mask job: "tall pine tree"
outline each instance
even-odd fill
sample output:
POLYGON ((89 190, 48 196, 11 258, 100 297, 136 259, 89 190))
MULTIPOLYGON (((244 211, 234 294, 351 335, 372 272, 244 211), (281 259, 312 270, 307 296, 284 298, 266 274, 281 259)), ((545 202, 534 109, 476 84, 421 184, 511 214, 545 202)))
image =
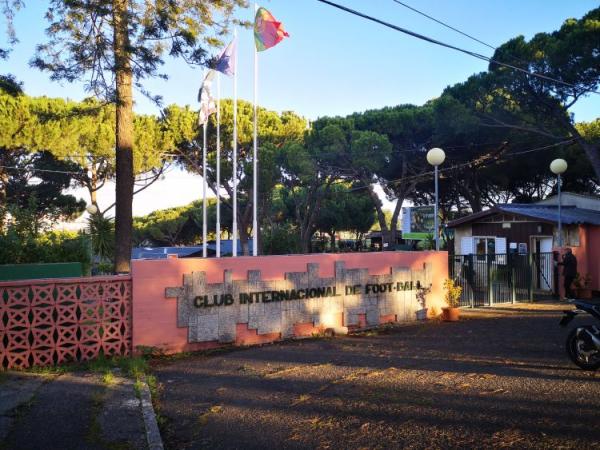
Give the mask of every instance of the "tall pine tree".
POLYGON ((132 241, 132 203, 134 178, 132 149, 134 141, 133 114, 133 87, 149 95, 143 88, 143 80, 152 77, 168 78, 166 74, 159 72, 165 56, 180 57, 190 64, 205 65, 208 59, 207 48, 220 44, 218 37, 226 33, 232 22, 235 8, 246 7, 246 0, 149 0, 51 0, 46 16, 51 24, 47 29, 48 41, 38 46, 32 65, 50 73, 51 80, 84 81, 88 90, 116 105, 116 214, 115 273, 129 272, 132 241))

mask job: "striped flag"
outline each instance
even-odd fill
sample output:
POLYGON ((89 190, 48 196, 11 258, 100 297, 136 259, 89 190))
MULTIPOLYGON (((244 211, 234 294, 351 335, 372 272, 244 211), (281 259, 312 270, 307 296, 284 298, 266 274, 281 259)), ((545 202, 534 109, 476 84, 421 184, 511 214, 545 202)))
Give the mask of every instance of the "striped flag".
POLYGON ((272 14, 262 6, 256 12, 254 28, 254 33, 256 48, 257 51, 263 51, 276 45, 286 37, 290 35, 285 31, 281 22, 276 21, 272 14))

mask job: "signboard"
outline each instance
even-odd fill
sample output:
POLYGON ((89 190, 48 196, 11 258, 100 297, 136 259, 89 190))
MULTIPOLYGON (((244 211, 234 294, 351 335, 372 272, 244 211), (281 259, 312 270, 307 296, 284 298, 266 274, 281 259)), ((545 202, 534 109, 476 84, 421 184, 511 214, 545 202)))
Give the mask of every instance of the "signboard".
POLYGON ((428 205, 426 206, 404 207, 402 209, 402 237, 405 239, 425 239, 430 235, 434 235, 434 212, 435 210, 433 205, 428 205))
POLYGON ((284 280, 262 280, 259 271, 249 271, 246 280, 234 280, 231 271, 225 269, 222 283, 208 283, 206 272, 194 272, 184 275, 183 286, 167 287, 164 294, 168 298, 177 298, 177 326, 188 329, 188 343, 214 342, 227 343, 236 341, 236 325, 247 322, 249 329, 256 329, 258 334, 280 333, 282 337, 292 337, 295 323, 308 323, 312 326, 325 328, 336 323, 354 325, 361 323, 359 316, 363 315, 366 325, 378 325, 383 317, 392 317, 397 321, 411 320, 418 307, 416 292, 422 286, 431 286, 432 264, 424 264, 422 269, 418 270, 391 266, 387 274, 371 275, 368 268, 346 269, 344 262, 335 262, 335 277, 319 277, 319 264, 309 263, 306 272, 286 272, 284 280))

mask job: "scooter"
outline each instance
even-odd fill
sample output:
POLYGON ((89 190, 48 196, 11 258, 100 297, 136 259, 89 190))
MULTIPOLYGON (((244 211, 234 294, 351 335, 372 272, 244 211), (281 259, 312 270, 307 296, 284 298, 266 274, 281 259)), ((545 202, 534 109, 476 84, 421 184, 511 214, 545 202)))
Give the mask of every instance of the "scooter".
MULTIPOLYGON (((596 325, 586 325, 574 328, 569 334, 566 341, 566 350, 569 357, 576 365, 585 370, 597 370, 600 366, 600 326, 596 325)), ((562 318, 559 324, 565 328, 578 314, 590 314, 600 322, 600 302, 578 300, 576 299, 568 301, 577 307, 573 310, 565 310, 562 318)))

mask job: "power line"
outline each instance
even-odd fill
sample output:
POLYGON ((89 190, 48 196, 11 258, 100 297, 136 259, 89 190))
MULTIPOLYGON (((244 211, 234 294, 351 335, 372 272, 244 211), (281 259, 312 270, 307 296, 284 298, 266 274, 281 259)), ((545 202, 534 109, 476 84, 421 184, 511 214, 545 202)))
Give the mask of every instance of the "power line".
MULTIPOLYGON (((463 49, 412 31, 384 21, 328 0, 316 0, 318 1, 354 15, 376 23, 427 42, 457 51, 494 64, 510 68, 517 71, 542 79, 567 86, 577 90, 577 86, 570 83, 541 74, 529 71, 525 69, 502 62, 478 53, 463 49)), ((582 92, 590 92, 600 95, 600 91, 596 91, 592 89, 587 90, 583 89, 582 92)))
MULTIPOLYGON (((493 50, 498 52, 498 48, 481 40, 450 25, 423 12, 409 5, 398 0, 391 0, 396 3, 421 15, 437 23, 462 35, 493 50)), ((509 57, 514 60, 522 63, 527 65, 530 64, 526 61, 513 55, 507 54, 506 52, 502 52, 503 55, 509 57)))
POLYGON ((65 174, 80 175, 81 173, 82 172, 64 171, 56 170, 44 169, 26 168, 20 167, 8 166, 0 165, 0 168, 5 169, 17 170, 21 171, 30 172, 37 172, 56 173, 65 174))
MULTIPOLYGON (((504 158, 501 162, 505 162, 508 159, 525 154, 543 150, 572 143, 576 141, 575 137, 567 140, 552 144, 522 151, 507 154, 506 156, 510 156, 511 158, 504 158)), ((399 178, 387 181, 388 183, 395 184, 399 184, 399 183, 426 177, 434 174, 434 171, 429 171, 418 174, 399 178)), ((438 169, 438 173, 446 172, 470 166, 475 163, 482 160, 478 158, 469 161, 440 169, 438 169)), ((369 188, 366 186, 360 186, 350 189, 350 191, 356 191, 369 188)), ((492 162, 496 161, 493 156, 489 156, 484 159, 491 159, 493 160, 481 165, 486 166, 492 162)))
POLYGON ((485 42, 460 30, 437 19, 417 9, 398 0, 391 0, 396 3, 401 5, 439 24, 456 32, 464 36, 485 46, 493 50, 497 50, 497 48, 492 45, 485 42))

